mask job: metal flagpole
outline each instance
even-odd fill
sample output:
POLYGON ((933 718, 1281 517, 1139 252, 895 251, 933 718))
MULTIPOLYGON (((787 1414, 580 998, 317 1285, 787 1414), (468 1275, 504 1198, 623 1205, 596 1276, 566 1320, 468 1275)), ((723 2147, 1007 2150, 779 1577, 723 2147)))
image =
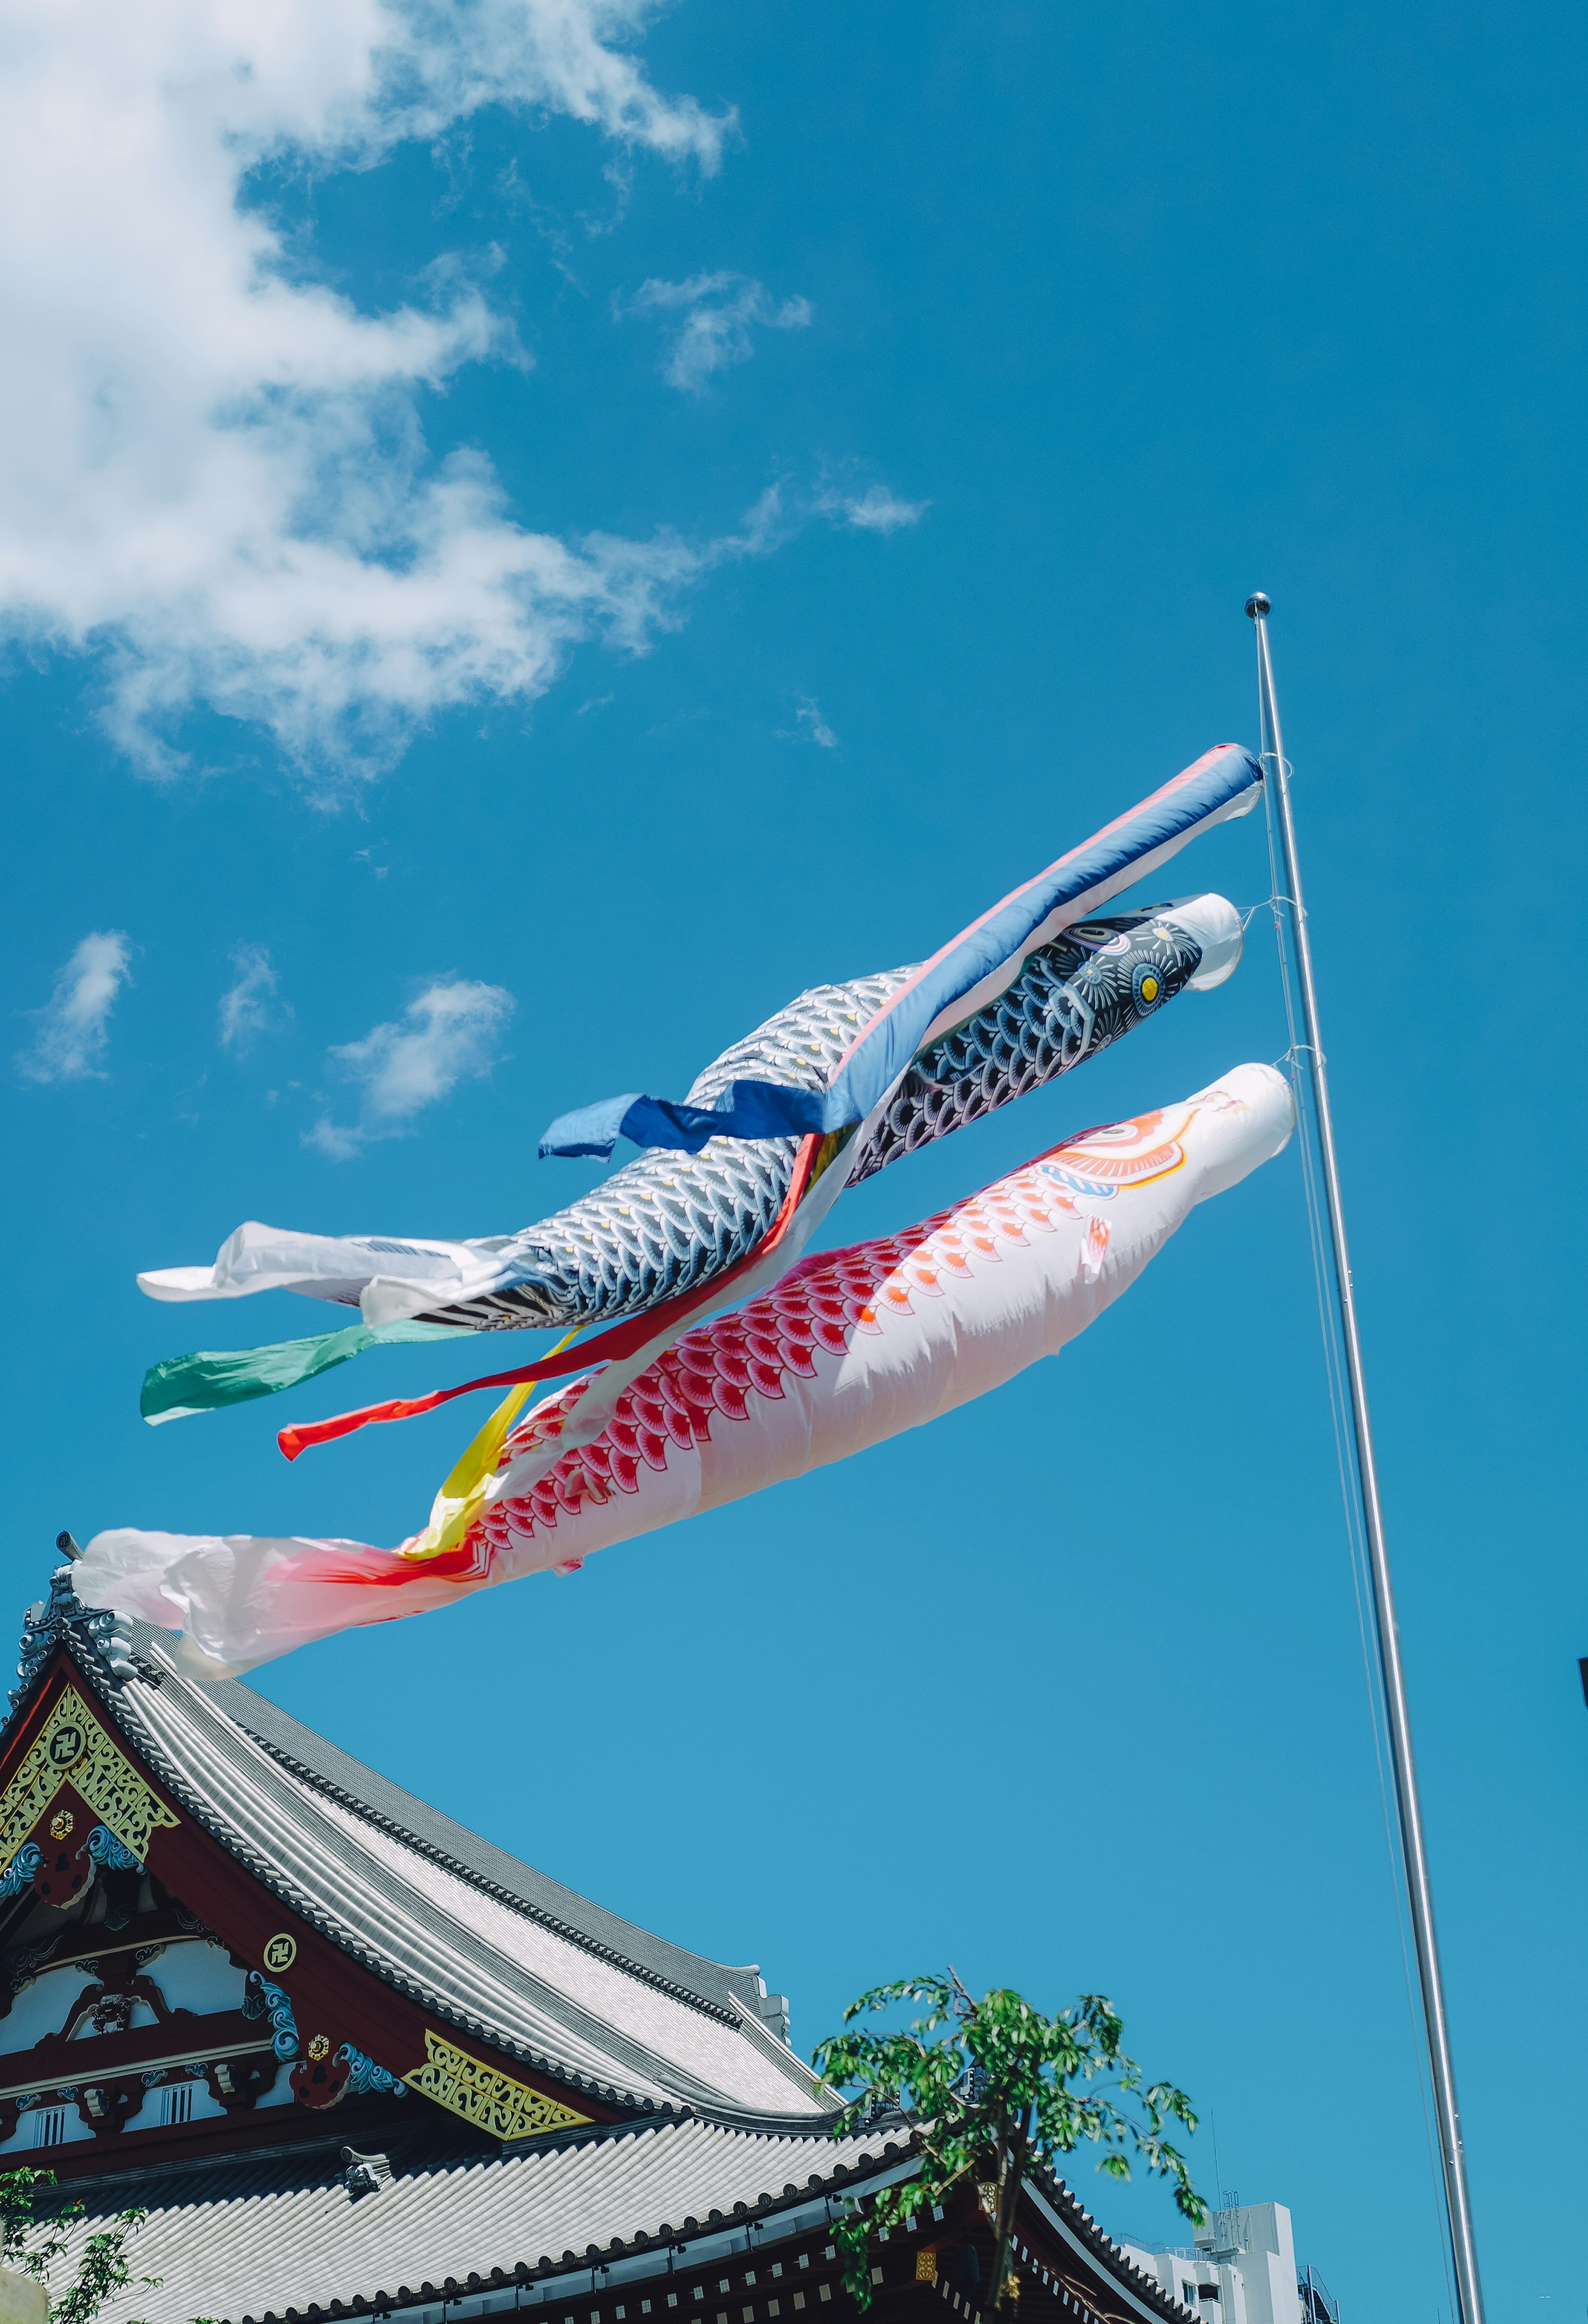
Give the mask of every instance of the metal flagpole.
POLYGON ((1316 1119, 1354 1434, 1362 1515, 1369 1556, 1382 1686, 1434 2093, 1461 2324, 1484 2324, 1482 2302, 1396 1613, 1372 1443, 1307 928, 1290 797, 1267 630, 1269 599, 1260 591, 1248 600, 1245 609, 1255 627, 1260 701, 1270 748, 1262 752, 1278 823, 1302 1007, 1304 1037, 1316 1119))

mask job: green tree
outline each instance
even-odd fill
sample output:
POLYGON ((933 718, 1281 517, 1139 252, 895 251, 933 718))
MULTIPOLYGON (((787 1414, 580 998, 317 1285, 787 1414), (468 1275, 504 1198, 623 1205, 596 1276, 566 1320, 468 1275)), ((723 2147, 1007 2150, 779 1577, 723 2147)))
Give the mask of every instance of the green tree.
POLYGON ((1054 2017, 1044 2016, 1011 1989, 995 1989, 974 2001, 951 1968, 946 1976, 900 1980, 863 1993, 845 2013, 845 2024, 909 2000, 928 2005, 909 2031, 855 2030, 826 2038, 813 2052, 817 2070, 848 2097, 833 2135, 842 2137, 863 2126, 879 2105, 898 2108, 912 2119, 920 2151, 919 2175, 880 2190, 868 2216, 858 2205, 836 2232, 845 2256, 845 2286, 863 2310, 872 2299, 866 2244, 872 2228, 887 2229, 944 2199, 962 2179, 975 2181, 993 2218, 994 2255, 986 2311, 996 2317, 1006 2306, 1017 2203, 1022 2175, 1033 2162, 1055 2168, 1085 2140, 1103 2148, 1097 2168, 1115 2179, 1130 2179, 1131 2153, 1171 2182, 1179 2211, 1199 2227, 1208 2215, 1183 2155, 1162 2134, 1171 2119, 1195 2131, 1196 2118, 1184 2092, 1164 2081, 1144 2086, 1140 2068, 1122 2049, 1122 2023, 1107 2000, 1087 1994, 1054 2017))
MULTIPOLYGON (((80 2200, 52 2212, 42 2222, 35 2220, 36 2191, 55 2186, 54 2172, 23 2168, 0 2174, 0 2264, 31 2275, 42 2283, 65 2255, 70 2223, 85 2215, 80 2200)), ((121 2213, 109 2227, 87 2237, 74 2282, 50 2303, 51 2324, 92 2324, 108 2300, 134 2280, 143 2286, 157 2288, 162 2279, 147 2276, 134 2279, 125 2250, 131 2236, 146 2220, 146 2209, 134 2208, 121 2213)))

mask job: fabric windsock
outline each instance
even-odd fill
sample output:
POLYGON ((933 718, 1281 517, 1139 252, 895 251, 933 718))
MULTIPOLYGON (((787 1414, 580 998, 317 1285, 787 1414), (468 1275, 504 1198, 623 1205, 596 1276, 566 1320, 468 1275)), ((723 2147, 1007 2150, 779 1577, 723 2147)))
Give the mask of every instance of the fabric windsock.
MULTIPOLYGON (((250 1222, 233 1234, 212 1267, 161 1270, 139 1277, 143 1289, 159 1299, 235 1298, 260 1289, 285 1288, 362 1308, 364 1319, 340 1332, 254 1350, 200 1351, 153 1367, 143 1384, 143 1414, 153 1423, 277 1392, 380 1343, 499 1328, 591 1328, 640 1314, 708 1287, 743 1265, 771 1232, 796 1178, 801 1140, 713 1138, 695 1155, 659 1148, 622 1168, 589 1194, 519 1233, 460 1244, 300 1235, 250 1222)), ((1206 894, 1073 927, 1029 955, 1008 988, 942 1035, 912 1063, 884 1107, 837 1160, 848 1184, 1045 1084, 1108 1047, 1186 991, 1208 991, 1233 974, 1242 952, 1242 920, 1225 898, 1206 894)), ((689 1093, 702 1106, 751 1069, 821 1086, 836 1072, 858 1029, 912 971, 900 969, 805 993, 705 1068, 689 1093)))
POLYGON ((575 1380, 511 1426, 511 1399, 475 1442, 487 1472, 471 1488, 466 1455, 439 1497, 429 1529, 391 1552, 346 1540, 177 1536, 126 1529, 96 1535, 73 1573, 80 1600, 182 1631, 181 1662, 197 1676, 237 1674, 320 1637, 450 1603, 465 1593, 540 1571, 573 1572, 589 1554, 833 1462, 973 1401, 1068 1343, 1128 1287, 1196 1204, 1233 1185, 1286 1145, 1296 1118, 1289 1084, 1270 1066, 1244 1065, 1195 1096, 1060 1145, 975 1195, 900 1233, 802 1259, 772 1288, 735 1312, 687 1333, 623 1390, 597 1435, 569 1445, 592 1376, 575 1380))

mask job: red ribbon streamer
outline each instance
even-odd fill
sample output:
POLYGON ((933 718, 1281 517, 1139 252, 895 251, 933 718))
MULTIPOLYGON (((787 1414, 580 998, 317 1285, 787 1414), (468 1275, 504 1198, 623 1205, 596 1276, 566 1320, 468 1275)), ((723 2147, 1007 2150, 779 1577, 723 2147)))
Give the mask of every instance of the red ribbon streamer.
POLYGON ((778 1246, 814 1178, 818 1150, 838 1143, 831 1137, 811 1132, 802 1139, 789 1189, 777 1218, 762 1242, 700 1291, 680 1295, 645 1314, 624 1320, 594 1340, 516 1369, 480 1378, 416 1398, 389 1400, 319 1421, 285 1427, 278 1433, 278 1448, 290 1462, 305 1449, 350 1434, 368 1425, 413 1417, 475 1390, 568 1377, 633 1352, 673 1323, 720 1304, 725 1288, 778 1246))

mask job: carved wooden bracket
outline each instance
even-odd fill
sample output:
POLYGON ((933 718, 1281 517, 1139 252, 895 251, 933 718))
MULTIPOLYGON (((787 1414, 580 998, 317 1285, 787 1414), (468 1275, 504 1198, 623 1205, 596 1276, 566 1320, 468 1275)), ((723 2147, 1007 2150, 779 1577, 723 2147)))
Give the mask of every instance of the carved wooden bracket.
POLYGON ((281 2062, 272 2052, 208 2062, 204 2069, 204 2079, 210 2094, 228 2114, 248 2110, 275 2086, 281 2062))
POLYGON ((112 2080, 84 2085, 77 2091, 77 2109, 80 2119, 93 2130, 96 2138, 106 2138, 120 2134, 127 2120, 141 2110, 148 2092, 141 2076, 129 2076, 112 2080))

